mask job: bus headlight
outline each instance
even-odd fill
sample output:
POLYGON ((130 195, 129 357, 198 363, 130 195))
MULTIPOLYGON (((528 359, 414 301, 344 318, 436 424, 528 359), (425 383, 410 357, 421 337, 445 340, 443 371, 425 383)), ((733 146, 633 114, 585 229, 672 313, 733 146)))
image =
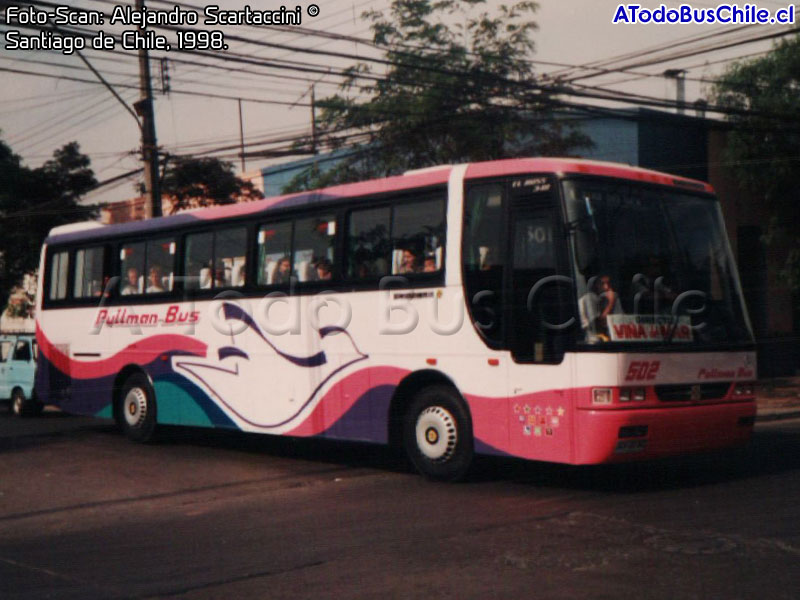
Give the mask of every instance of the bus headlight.
POLYGON ((593 404, 598 404, 607 405, 612 403, 613 393, 611 388, 593 388, 592 393, 592 400, 593 404))
POLYGON ((631 388, 626 388, 624 387, 619 389, 619 402, 624 403, 633 401, 638 402, 643 402, 646 398, 646 388, 641 387, 631 388))

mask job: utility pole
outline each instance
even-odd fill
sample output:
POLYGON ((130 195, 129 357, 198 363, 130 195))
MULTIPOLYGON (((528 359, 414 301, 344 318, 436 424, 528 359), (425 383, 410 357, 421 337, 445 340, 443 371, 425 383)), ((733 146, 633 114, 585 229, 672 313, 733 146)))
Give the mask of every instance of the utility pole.
POLYGON ((241 169, 243 173, 246 171, 246 166, 244 150, 244 142, 243 121, 242 104, 242 100, 238 99, 239 118, 240 132, 240 149, 241 165, 241 169))
MULTIPOLYGON (((139 58, 140 89, 141 99, 133 105, 142 120, 142 151, 144 166, 144 174, 146 195, 145 202, 145 219, 162 216, 162 212, 159 179, 159 167, 152 93, 148 53, 147 49, 139 49, 139 58)), ((136 0, 136 9, 140 14, 144 12, 144 0, 136 0)))
POLYGON ((318 153, 317 148, 317 133, 315 111, 315 87, 316 86, 312 85, 311 90, 311 115, 312 137, 312 152, 315 156, 318 153))

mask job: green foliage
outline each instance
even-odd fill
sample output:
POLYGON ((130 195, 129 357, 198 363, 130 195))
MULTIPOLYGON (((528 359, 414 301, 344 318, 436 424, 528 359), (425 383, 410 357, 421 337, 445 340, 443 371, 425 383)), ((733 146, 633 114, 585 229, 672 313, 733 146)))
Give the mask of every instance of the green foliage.
POLYGON ((177 157, 167 169, 162 184, 161 191, 163 196, 169 196, 173 198, 172 213, 185 209, 213 205, 234 203, 262 198, 262 194, 251 182, 243 180, 236 176, 232 165, 216 158, 177 157))
POLYGON ((714 99, 716 103, 742 112, 729 116, 732 126, 726 158, 733 166, 741 184, 747 189, 763 198, 771 217, 768 224, 767 242, 789 248, 781 274, 796 291, 800 291, 800 239, 796 232, 797 217, 800 213, 797 208, 796 191, 800 185, 800 121, 797 117, 800 104, 800 36, 780 42, 767 56, 736 63, 729 68, 714 87, 714 99))
POLYGON ((21 160, 6 143, 0 140, 0 220, 2 224, 2 235, 0 239, 0 306, 5 306, 12 289, 20 284, 25 274, 34 271, 38 265, 42 243, 51 229, 56 226, 92 218, 96 215, 96 208, 78 205, 80 197, 95 186, 96 182, 88 157, 82 154, 77 143, 73 142, 55 151, 52 158, 39 168, 31 169, 23 165, 21 160))
POLYGON ((447 163, 547 154, 565 154, 590 143, 587 138, 550 118, 557 102, 544 88, 536 85, 536 76, 529 59, 534 49, 533 41, 535 2, 525 1, 501 8, 496 16, 482 10, 485 0, 394 0, 388 12, 369 11, 363 16, 371 21, 374 45, 385 51, 385 63, 376 68, 365 61, 352 66, 339 94, 320 101, 321 112, 317 124, 319 142, 332 149, 360 142, 363 151, 343 160, 328 172, 303 172, 286 187, 290 191, 400 173, 408 169, 447 163))

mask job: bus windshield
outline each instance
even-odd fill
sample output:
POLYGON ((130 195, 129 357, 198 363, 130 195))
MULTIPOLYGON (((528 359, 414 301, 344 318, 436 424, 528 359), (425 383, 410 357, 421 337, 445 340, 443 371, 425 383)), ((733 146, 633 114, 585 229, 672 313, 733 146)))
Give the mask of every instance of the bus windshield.
POLYGON ((574 271, 581 330, 579 341, 585 345, 642 343, 650 347, 669 345, 696 346, 752 344, 752 333, 743 304, 741 290, 725 232, 718 203, 711 197, 620 182, 582 179, 564 181, 566 209, 574 260, 574 271))

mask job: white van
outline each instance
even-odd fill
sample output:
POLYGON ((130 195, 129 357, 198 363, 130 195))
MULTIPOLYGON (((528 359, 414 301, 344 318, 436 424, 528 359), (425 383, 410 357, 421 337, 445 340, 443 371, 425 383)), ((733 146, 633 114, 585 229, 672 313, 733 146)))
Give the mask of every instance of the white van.
POLYGON ((34 334, 0 334, 0 401, 9 401, 12 412, 18 416, 32 416, 41 413, 42 406, 36 399, 34 391, 34 378, 38 349, 34 334))

